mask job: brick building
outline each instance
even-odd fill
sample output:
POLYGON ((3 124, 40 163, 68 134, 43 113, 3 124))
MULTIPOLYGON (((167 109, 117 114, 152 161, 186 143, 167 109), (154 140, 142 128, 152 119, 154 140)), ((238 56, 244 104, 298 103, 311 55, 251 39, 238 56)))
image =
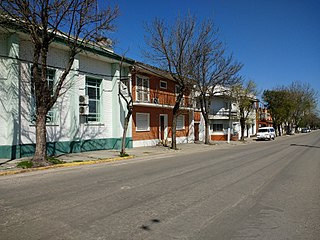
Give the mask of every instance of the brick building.
MULTIPOLYGON (((176 99, 177 85, 167 72, 161 71, 160 69, 141 63, 136 63, 132 75, 132 93, 134 102, 133 106, 132 127, 132 133, 133 147, 155 145, 159 143, 168 144, 171 142, 172 134, 173 109, 176 99)), ((186 143, 194 140, 194 103, 190 92, 186 92, 180 107, 180 112, 177 121, 177 126, 176 130, 177 138, 177 143, 186 143)))

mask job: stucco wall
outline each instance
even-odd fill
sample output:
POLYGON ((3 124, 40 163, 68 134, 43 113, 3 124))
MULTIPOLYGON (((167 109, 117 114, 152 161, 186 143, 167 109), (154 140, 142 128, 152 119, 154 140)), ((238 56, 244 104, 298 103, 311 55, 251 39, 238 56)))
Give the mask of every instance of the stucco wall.
MULTIPOLYGON (((70 145, 76 145, 77 151, 114 148, 118 148, 120 145, 123 127, 123 120, 126 110, 123 100, 119 99, 118 92, 119 70, 119 64, 108 58, 92 54, 81 54, 76 57, 72 69, 66 79, 63 89, 64 94, 59 97, 54 107, 57 113, 56 122, 47 124, 47 141, 55 148, 59 145, 67 151, 73 151, 70 145), (85 95, 85 82, 86 76, 101 79, 101 121, 97 123, 86 123, 83 118, 79 114, 79 95, 85 95)), ((32 120, 31 91, 31 71, 33 50, 32 45, 28 40, 19 38, 18 35, 8 37, 1 34, 0 41, 0 70, 2 74, 0 81, 0 90, 1 98, 0 109, 1 113, 0 122, 0 158, 4 158, 12 152, 17 151, 12 147, 16 148, 25 149, 26 155, 33 152, 35 141, 35 124, 32 120)), ((48 67, 55 69, 55 78, 58 79, 63 72, 62 69, 68 59, 68 53, 65 48, 65 46, 53 45, 50 49, 48 56, 48 67)), ((128 130, 127 136, 130 141, 131 133, 131 125, 128 130)), ((128 74, 128 70, 124 72, 128 74)))

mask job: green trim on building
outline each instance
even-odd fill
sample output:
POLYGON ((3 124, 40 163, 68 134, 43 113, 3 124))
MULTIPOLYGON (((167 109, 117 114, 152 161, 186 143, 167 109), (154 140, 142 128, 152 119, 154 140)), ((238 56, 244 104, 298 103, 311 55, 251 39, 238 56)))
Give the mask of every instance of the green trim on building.
MULTIPOLYGON (((108 58, 113 59, 120 62, 122 61, 128 64, 133 65, 135 62, 135 60, 127 58, 125 58, 111 51, 103 49, 99 47, 89 43, 90 44, 82 44, 80 47, 80 49, 87 52, 91 52, 98 55, 103 56, 108 58)), ((54 42, 68 46, 67 39, 57 35, 55 39, 54 38, 54 42)))
MULTIPOLYGON (((94 45, 95 43, 93 42, 85 44, 83 42, 81 45, 80 40, 78 40, 80 47, 81 50, 91 52, 98 55, 113 59, 120 62, 122 61, 125 63, 132 65, 135 63, 135 60, 129 58, 125 58, 111 51, 107 50, 104 49, 98 46, 94 45)), ((17 22, 16 21, 12 21, 9 19, 4 19, 7 21, 3 21, 3 19, 2 15, 0 15, 0 20, 2 20, 2 25, 6 27, 4 28, 10 29, 15 32, 27 34, 30 34, 29 31, 17 22)), ((55 43, 62 44, 66 46, 68 46, 67 40, 67 36, 64 36, 56 35, 54 41, 55 43)))
MULTIPOLYGON (((89 151, 104 150, 121 149, 121 138, 109 138, 105 139, 81 140, 77 141, 53 142, 47 142, 47 152, 49 156, 59 155, 63 154, 72 153, 76 153, 89 151)), ((15 159, 24 157, 28 157, 33 155, 35 151, 35 144, 25 144, 18 146, 17 145, 11 146, 0 146, 0 158, 11 159, 15 159)), ((126 137, 126 148, 132 148, 133 146, 132 142, 132 138, 126 137)))

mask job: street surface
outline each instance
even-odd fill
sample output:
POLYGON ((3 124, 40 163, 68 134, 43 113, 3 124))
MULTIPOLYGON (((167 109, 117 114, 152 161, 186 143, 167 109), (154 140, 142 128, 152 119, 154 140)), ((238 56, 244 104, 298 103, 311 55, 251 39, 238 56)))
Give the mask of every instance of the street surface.
POLYGON ((143 239, 157 240, 184 239, 245 240, 250 239, 279 240, 283 239, 320 240, 320 130, 309 133, 278 138, 274 141, 262 141, 220 149, 195 153, 189 152, 130 160, 113 163, 40 171, 17 175, 0 177, 0 239, 46 239, 73 239, 82 240, 97 239, 126 240, 143 239))

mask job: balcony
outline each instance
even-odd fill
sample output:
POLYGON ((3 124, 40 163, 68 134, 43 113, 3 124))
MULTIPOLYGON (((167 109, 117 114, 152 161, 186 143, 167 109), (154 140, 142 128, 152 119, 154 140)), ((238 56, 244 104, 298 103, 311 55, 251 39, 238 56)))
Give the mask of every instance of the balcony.
POLYGON ((262 114, 260 114, 259 119, 260 121, 271 122, 272 120, 271 116, 269 115, 271 114, 264 113, 262 114))
POLYGON ((229 111, 230 110, 221 109, 220 110, 211 112, 210 115, 211 116, 214 118, 225 117, 236 117, 237 115, 237 111, 233 110, 229 111))
POLYGON ((221 116, 230 116, 228 115, 233 116, 237 116, 237 111, 233 110, 229 111, 230 110, 218 110, 220 111, 216 112, 216 115, 221 116))
MULTIPOLYGON (((136 94, 136 98, 134 102, 134 103, 139 104, 151 104, 164 107, 172 107, 175 105, 176 99, 176 95, 172 93, 160 93, 153 91, 137 91, 136 94)), ((193 98, 184 96, 179 106, 187 108, 192 108, 193 106, 193 98)))

